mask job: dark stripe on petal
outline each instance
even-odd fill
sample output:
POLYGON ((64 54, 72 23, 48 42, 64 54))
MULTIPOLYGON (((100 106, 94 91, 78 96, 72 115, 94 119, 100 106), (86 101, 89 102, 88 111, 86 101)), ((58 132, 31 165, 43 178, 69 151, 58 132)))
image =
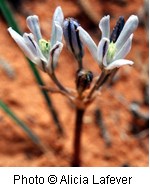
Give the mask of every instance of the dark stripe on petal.
POLYGON ((68 34, 70 47, 73 53, 75 52, 73 47, 72 36, 72 24, 70 18, 68 20, 68 34))
POLYGON ((52 71, 54 71, 53 60, 53 58, 55 50, 59 48, 59 45, 57 45, 53 50, 52 48, 51 54, 50 52, 52 60, 51 61, 51 65, 52 71))
POLYGON ((103 57, 104 57, 106 53, 106 47, 107 49, 106 45, 107 47, 107 42, 105 42, 103 48, 103 57))
POLYGON ((57 48, 59 48, 59 45, 57 45, 53 50, 52 48, 51 55, 52 59, 53 57, 54 53, 57 48))
POLYGON ((28 38, 32 44, 35 48, 36 50, 36 47, 33 41, 29 35, 28 38))
POLYGON ((124 18, 123 16, 120 16, 117 22, 115 27, 114 27, 110 37, 110 42, 111 42, 115 43, 119 36, 123 28, 125 23, 124 18))
POLYGON ((46 72, 45 63, 43 60, 41 60, 42 66, 43 71, 46 72))
POLYGON ((80 49, 79 57, 83 57, 83 53, 84 55, 83 50, 83 49, 81 41, 79 35, 79 31, 77 31, 77 27, 79 26, 75 26, 76 33, 77 43, 78 41, 79 51, 80 49))

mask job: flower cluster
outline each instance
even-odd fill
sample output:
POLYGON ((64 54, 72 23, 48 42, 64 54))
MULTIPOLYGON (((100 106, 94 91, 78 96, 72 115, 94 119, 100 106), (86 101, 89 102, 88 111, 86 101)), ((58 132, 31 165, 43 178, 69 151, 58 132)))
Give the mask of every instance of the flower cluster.
POLYGON ((138 17, 132 14, 125 23, 123 16, 119 17, 119 18, 111 34, 110 31, 110 15, 105 16, 101 19, 99 23, 99 27, 101 31, 101 38, 98 47, 95 43, 91 37, 79 24, 75 19, 71 18, 64 19, 64 16, 61 7, 57 7, 54 13, 52 23, 52 28, 51 37, 50 41, 43 39, 40 28, 38 16, 35 15, 27 17, 26 21, 31 33, 24 33, 22 36, 16 32, 10 27, 8 30, 10 34, 27 57, 34 63, 43 71, 49 74, 56 83, 61 90, 68 92, 58 81, 56 77, 52 75, 57 65, 58 59, 63 47, 62 39, 64 35, 64 37, 66 44, 68 48, 73 54, 79 65, 78 70, 78 74, 76 78, 76 85, 78 92, 81 95, 83 91, 89 88, 93 77, 91 72, 83 68, 82 59, 84 55, 83 45, 86 45, 102 71, 103 77, 96 84, 90 95, 92 95, 93 91, 98 90, 100 85, 102 85, 107 76, 112 73, 116 69, 125 65, 132 65, 133 61, 125 59, 125 58, 131 49, 132 41, 133 37, 133 33, 136 29, 138 25, 138 17))
POLYGON ((100 20, 99 27, 102 33, 102 37, 97 47, 96 45, 88 33, 80 26, 78 28, 79 34, 82 41, 86 44, 90 51, 93 56, 98 63, 101 69, 109 70, 113 70, 114 68, 118 68, 122 66, 127 64, 132 65, 133 61, 128 60, 124 59, 129 52, 131 48, 133 33, 137 27, 138 25, 138 20, 137 16, 134 15, 130 16, 126 23, 124 25, 124 18, 120 17, 111 35, 110 34, 110 16, 108 15, 109 16, 105 16, 100 20))

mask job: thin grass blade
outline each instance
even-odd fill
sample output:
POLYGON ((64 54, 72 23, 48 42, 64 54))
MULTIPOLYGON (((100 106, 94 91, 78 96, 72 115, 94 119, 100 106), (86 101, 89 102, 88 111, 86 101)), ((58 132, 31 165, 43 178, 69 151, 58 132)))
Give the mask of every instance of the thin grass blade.
POLYGON ((34 134, 36 133, 32 133, 34 132, 21 120, 16 116, 18 115, 15 115, 15 114, 1 99, 0 102, 0 107, 13 121, 20 126, 25 133, 29 136, 34 143, 40 146, 41 146, 41 142, 39 138, 37 138, 39 137, 34 134))

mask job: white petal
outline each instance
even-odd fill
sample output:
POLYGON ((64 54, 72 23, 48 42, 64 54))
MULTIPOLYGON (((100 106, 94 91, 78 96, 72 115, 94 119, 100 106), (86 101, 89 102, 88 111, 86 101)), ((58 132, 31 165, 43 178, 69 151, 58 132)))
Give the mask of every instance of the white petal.
POLYGON ((120 60, 116 60, 111 63, 106 67, 104 68, 107 70, 112 70, 116 68, 119 68, 125 65, 133 65, 134 63, 134 62, 129 60, 123 59, 118 59, 120 60))
POLYGON ((119 51, 120 50, 130 36, 136 29, 138 25, 139 21, 138 22, 138 17, 134 15, 130 16, 128 20, 126 22, 123 28, 123 29, 120 34, 116 42, 116 47, 119 51))
POLYGON ((89 50, 96 61, 98 62, 97 57, 97 47, 95 43, 87 32, 80 26, 76 29, 79 31, 79 35, 81 40, 83 43, 84 44, 86 44, 89 50))
POLYGON ((55 21, 57 22, 62 26, 64 18, 64 16, 62 10, 60 6, 58 6, 55 10, 53 17, 52 25, 55 21))
POLYGON ((8 30, 10 34, 15 41, 18 45, 20 48, 29 59, 35 63, 39 63, 39 59, 35 56, 37 55, 34 55, 32 49, 30 49, 25 42, 24 38, 15 31, 10 27, 9 29, 8 27, 8 30))
POLYGON ((46 58, 44 57, 38 45, 34 39, 33 34, 32 33, 28 34, 29 33, 24 33, 23 36, 24 39, 26 44, 30 49, 34 55, 42 60, 42 61, 47 62, 46 58))
POLYGON ((54 14, 53 15, 52 25, 51 40, 51 46, 53 47, 57 40, 56 39, 56 34, 55 36, 56 30, 56 22, 57 24, 57 25, 61 27, 63 23, 64 17, 62 10, 60 6, 58 6, 55 10, 54 14))
POLYGON ((132 43, 133 34, 132 33, 126 42, 121 49, 121 50, 118 51, 114 57, 114 60, 123 59, 125 58, 128 53, 129 53, 131 49, 132 43))
POLYGON ((57 42, 52 48, 50 52, 50 56, 48 62, 47 69, 50 74, 53 70, 54 70, 57 65, 58 59, 63 47, 63 44, 61 42, 57 42))
POLYGON ((103 63, 105 67, 106 65, 107 67, 106 58, 107 53, 108 49, 109 43, 110 42, 108 38, 102 38, 100 42, 99 43, 97 50, 97 58, 100 66, 101 68, 103 63))
POLYGON ((105 38, 110 38, 110 16, 108 15, 106 16, 105 16, 100 20, 99 27, 102 33, 102 37, 100 38, 107 37, 105 38))
POLYGON ((51 47, 53 47, 56 43, 57 41, 61 42, 62 40, 63 32, 62 28, 59 24, 58 22, 54 22, 53 35, 52 33, 51 42, 51 47))
POLYGON ((23 38, 26 44, 35 56, 36 55, 37 55, 36 47, 34 42, 33 39, 32 34, 24 33, 23 36, 23 38))
POLYGON ((37 42, 38 43, 41 38, 42 40, 42 37, 39 24, 39 20, 38 16, 34 15, 32 16, 28 16, 26 20, 27 24, 28 27, 33 34, 35 38, 35 39, 37 42))

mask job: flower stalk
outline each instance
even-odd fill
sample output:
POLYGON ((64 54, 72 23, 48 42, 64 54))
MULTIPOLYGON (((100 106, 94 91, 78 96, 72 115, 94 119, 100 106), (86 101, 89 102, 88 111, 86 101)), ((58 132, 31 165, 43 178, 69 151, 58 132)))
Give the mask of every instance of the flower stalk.
POLYGON ((83 118, 85 111, 85 109, 76 108, 76 113, 75 128, 74 133, 73 148, 73 153, 72 166, 75 167, 80 167, 81 165, 81 156, 80 158, 81 152, 80 154, 81 148, 81 142, 82 130, 83 122, 83 118))
POLYGON ((50 76, 50 77, 54 82, 59 89, 64 92, 68 94, 69 94, 69 92, 60 82, 57 78, 54 72, 50 73, 47 74, 50 76))
POLYGON ((99 89, 100 89, 100 88, 108 79, 110 75, 111 74, 106 71, 102 71, 102 72, 98 79, 93 87, 90 91, 89 95, 86 97, 89 99, 92 97, 93 93, 99 89))

